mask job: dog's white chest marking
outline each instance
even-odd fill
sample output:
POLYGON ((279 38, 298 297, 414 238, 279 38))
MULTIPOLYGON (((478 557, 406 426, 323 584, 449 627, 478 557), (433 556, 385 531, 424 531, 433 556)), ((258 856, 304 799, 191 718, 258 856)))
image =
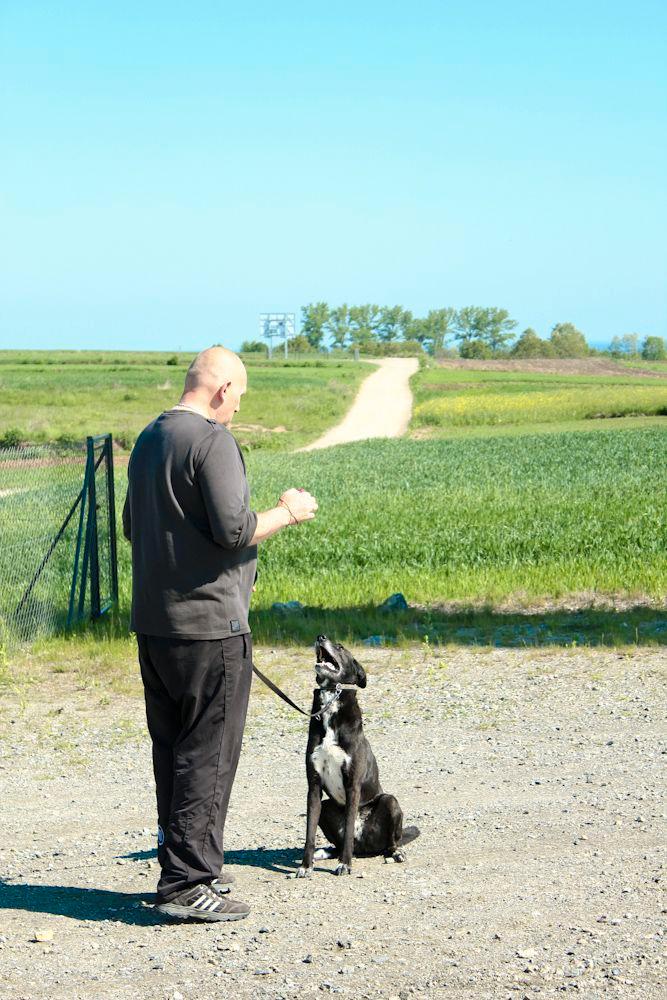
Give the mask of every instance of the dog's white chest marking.
POLYGON ((346 798, 342 772, 343 766, 348 764, 350 759, 348 754, 344 751, 336 741, 334 733, 326 724, 326 712, 325 714, 325 733, 323 741, 311 754, 311 760, 315 769, 321 777, 323 785, 328 794, 341 805, 345 804, 346 798))

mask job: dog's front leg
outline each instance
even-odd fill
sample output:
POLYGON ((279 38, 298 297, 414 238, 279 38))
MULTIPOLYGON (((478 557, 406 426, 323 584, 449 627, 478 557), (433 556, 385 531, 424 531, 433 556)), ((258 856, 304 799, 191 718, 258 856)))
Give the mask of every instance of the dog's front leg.
POLYGON ((354 829, 359 807, 361 788, 361 782, 352 775, 346 791, 345 821, 344 830, 343 847, 340 857, 340 862, 334 871, 336 875, 350 874, 352 862, 354 843, 354 829))
POLYGON ((322 786, 319 774, 315 771, 309 778, 307 802, 307 823, 306 840, 301 867, 297 871, 297 878, 311 877, 313 869, 313 858, 315 847, 316 833, 320 817, 321 809, 322 786))

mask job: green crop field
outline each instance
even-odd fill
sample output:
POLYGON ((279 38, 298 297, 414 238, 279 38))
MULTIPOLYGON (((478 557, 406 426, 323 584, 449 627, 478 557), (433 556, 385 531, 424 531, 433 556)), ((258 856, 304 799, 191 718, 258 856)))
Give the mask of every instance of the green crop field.
POLYGON ((414 428, 449 430, 457 428, 494 427, 546 424, 641 416, 654 418, 667 416, 667 379, 639 378, 635 375, 568 375, 531 372, 447 369, 430 367, 421 370, 413 379, 415 402, 412 424, 414 428))
MULTIPOLYGON (((139 432, 155 415, 177 402, 192 355, 178 355, 118 352, 5 352, 0 352, 0 441, 27 441, 33 443, 53 441, 81 441, 86 435, 111 432, 120 448, 130 448, 139 432)), ((361 380, 370 370, 367 364, 344 360, 283 361, 279 359, 269 362, 246 356, 250 382, 237 419, 237 436, 246 447, 278 449, 294 448, 308 442, 341 417, 350 404, 361 380)))
MULTIPOLYGON (((518 606, 542 598, 558 598, 583 591, 659 600, 664 595, 667 573, 667 436, 661 428, 445 441, 368 441, 313 453, 275 456, 262 453, 251 454, 248 464, 254 504, 260 510, 273 504, 282 490, 291 485, 303 485, 317 495, 321 509, 315 522, 284 532, 261 547, 260 575, 253 605, 253 628, 262 637, 296 636, 306 639, 314 627, 329 621, 336 634, 407 633, 416 627, 436 638, 446 626, 436 609, 451 600, 494 606, 509 599, 518 606), (373 610, 389 593, 401 590, 411 603, 432 610, 417 618, 412 613, 391 623, 373 610), (319 610, 277 620, 270 612, 271 602, 295 600, 319 610)), ((125 605, 129 597, 129 547, 121 546, 125 605)), ((667 639, 654 614, 643 638, 667 639)), ((603 621, 610 640, 615 628, 603 621)))
POLYGON ((495 600, 520 591, 530 595, 556 595, 592 588, 608 591, 641 591, 657 596, 664 593, 667 547, 667 436, 659 429, 594 434, 530 436, 512 440, 362 442, 313 454, 282 456, 279 463, 269 456, 255 455, 250 462, 250 477, 259 507, 268 505, 283 488, 293 482, 308 487, 320 500, 321 510, 315 523, 280 535, 263 552, 261 602, 289 597, 323 606, 343 607, 374 602, 401 588, 412 601, 427 603, 454 598, 495 600))

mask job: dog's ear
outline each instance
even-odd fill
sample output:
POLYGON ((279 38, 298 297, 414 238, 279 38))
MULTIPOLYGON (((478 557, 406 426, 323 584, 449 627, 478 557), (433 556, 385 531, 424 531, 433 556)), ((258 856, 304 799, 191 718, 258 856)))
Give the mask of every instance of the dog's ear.
POLYGON ((366 673, 365 673, 364 669, 355 658, 354 662, 356 670, 357 675, 357 679, 356 684, 361 688, 365 688, 367 683, 366 673))

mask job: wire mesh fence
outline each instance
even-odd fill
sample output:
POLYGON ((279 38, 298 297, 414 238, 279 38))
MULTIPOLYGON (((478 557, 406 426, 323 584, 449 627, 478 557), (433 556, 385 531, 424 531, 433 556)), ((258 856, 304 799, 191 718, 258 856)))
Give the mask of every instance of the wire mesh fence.
POLYGON ((60 630, 84 617, 96 617, 110 606, 117 594, 117 574, 115 560, 115 525, 110 437, 88 439, 85 446, 19 446, 0 449, 0 647, 8 648, 60 630))

